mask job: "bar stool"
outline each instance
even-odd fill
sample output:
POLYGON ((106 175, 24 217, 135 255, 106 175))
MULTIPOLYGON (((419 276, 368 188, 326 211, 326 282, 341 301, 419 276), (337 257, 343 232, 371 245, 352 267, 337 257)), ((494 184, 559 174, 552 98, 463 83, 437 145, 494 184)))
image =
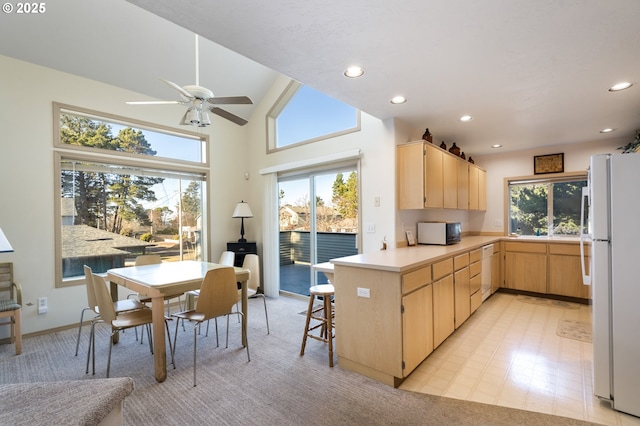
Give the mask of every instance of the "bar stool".
POLYGON ((309 306, 307 312, 305 330, 301 347, 300 356, 304 355, 306 343, 308 337, 324 342, 328 343, 329 357, 329 366, 333 368, 333 340, 335 331, 334 316, 331 299, 334 295, 335 289, 332 284, 323 284, 310 287, 310 293, 309 306), (316 297, 323 297, 323 305, 314 309, 314 302, 316 297), (319 328, 321 329, 319 335, 315 335, 310 332, 319 328), (319 322, 312 325, 311 322, 312 319, 319 322))

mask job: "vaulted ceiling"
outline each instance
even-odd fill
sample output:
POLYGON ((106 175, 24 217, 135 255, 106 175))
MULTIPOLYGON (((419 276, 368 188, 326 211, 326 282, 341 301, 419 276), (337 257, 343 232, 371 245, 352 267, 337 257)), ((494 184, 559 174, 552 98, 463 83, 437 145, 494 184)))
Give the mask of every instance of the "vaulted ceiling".
MULTIPOLYGON (((624 136, 631 140, 640 123, 640 39, 637 32, 640 2, 636 0, 486 0, 350 0, 301 1, 297 0, 198 1, 184 0, 118 0, 107 2, 67 0, 47 4, 47 12, 38 16, 5 15, 0 26, 0 53, 128 89, 152 98, 173 99, 176 93, 157 79, 162 77, 182 85, 195 83, 194 32, 207 39, 200 43, 200 84, 213 90, 217 96, 248 95, 258 102, 280 72, 382 119, 394 117, 414 127, 419 135, 428 126, 437 140, 454 141, 473 154, 489 153, 491 144, 501 144, 504 151, 624 136), (344 77, 342 72, 350 65, 364 66, 366 74, 357 80, 344 77), (621 80, 637 83, 628 90, 609 93, 608 88, 621 80), (407 96, 408 102, 396 106, 389 102, 394 95, 407 96), (474 118, 469 122, 458 121, 464 113, 474 118), (615 128, 615 133, 600 134, 601 128, 615 128)), ((229 111, 248 118, 252 106, 229 107, 229 111)))

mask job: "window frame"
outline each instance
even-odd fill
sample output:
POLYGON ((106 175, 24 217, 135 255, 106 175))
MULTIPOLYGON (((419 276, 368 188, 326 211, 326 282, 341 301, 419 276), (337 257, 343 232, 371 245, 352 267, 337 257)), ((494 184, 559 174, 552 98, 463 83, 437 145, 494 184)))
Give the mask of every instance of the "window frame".
POLYGON ((53 115, 53 149, 54 165, 53 170, 54 200, 53 204, 54 220, 54 238, 55 288, 61 288, 84 284, 84 275, 63 279, 62 252, 62 226, 61 203, 62 191, 60 182, 62 170, 62 161, 67 160, 113 164, 131 167, 140 167, 176 173, 185 173, 202 175, 205 188, 202 204, 202 258, 208 261, 211 244, 210 225, 210 200, 209 194, 211 172, 209 165, 209 136, 187 131, 183 132, 164 126, 139 120, 54 102, 53 115), (90 115, 108 121, 113 120, 114 124, 132 126, 139 129, 172 134, 200 140, 203 145, 202 162, 197 162, 131 153, 112 151, 83 146, 65 144, 60 142, 60 113, 77 113, 81 115, 90 115))
POLYGON ((267 154, 273 153, 292 148, 313 143, 320 141, 337 137, 360 131, 361 129, 361 111, 354 107, 356 114, 356 124, 354 127, 312 138, 287 145, 281 147, 277 146, 277 133, 276 124, 278 116, 285 108, 298 91, 304 85, 292 79, 285 88, 272 107, 267 113, 266 118, 266 127, 267 131, 266 150, 267 154))
MULTIPOLYGON (((504 215, 505 231, 507 235, 515 232, 510 229, 511 225, 510 214, 511 201, 510 186, 514 184, 537 184, 535 183, 546 184, 568 182, 588 179, 587 171, 582 172, 570 172, 555 174, 551 176, 547 175, 543 176, 539 175, 534 175, 514 177, 504 177, 504 215)), ((551 234, 553 223, 553 193, 551 192, 547 199, 547 209, 548 227, 547 225, 548 233, 545 237, 552 238, 574 238, 577 236, 564 234, 558 235, 551 234)), ((535 236, 533 235, 525 235, 528 236, 535 236)))

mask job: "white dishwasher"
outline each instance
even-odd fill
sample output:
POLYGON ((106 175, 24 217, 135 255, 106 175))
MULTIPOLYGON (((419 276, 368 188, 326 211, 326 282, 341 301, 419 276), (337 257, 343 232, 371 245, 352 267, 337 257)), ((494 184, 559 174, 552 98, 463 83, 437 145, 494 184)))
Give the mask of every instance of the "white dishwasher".
POLYGON ((481 283, 482 301, 486 300, 491 294, 492 280, 492 260, 494 249, 494 244, 490 244, 482 247, 482 270, 481 283))

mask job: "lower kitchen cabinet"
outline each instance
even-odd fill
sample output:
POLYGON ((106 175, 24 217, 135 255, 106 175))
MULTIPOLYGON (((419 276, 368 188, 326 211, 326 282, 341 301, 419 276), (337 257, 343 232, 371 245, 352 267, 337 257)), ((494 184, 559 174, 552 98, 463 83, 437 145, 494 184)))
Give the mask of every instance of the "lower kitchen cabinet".
POLYGON ((403 359, 402 366, 404 371, 409 372, 413 371, 433 350, 433 317, 432 312, 433 300, 432 285, 426 285, 402 298, 403 350, 403 359))
POLYGON ((453 275, 450 274, 433 283, 433 330, 434 348, 436 348, 450 335, 454 332, 455 328, 454 317, 455 313, 454 302, 454 288, 453 275))
POLYGON ((454 258, 454 269, 455 267, 454 278, 455 320, 455 327, 456 329, 465 321, 469 318, 470 314, 469 271, 468 261, 469 263, 469 255, 466 253, 454 258))
POLYGON ((505 288, 541 293, 547 293, 547 265, 546 244, 542 243, 526 243, 506 242, 505 247, 505 288))
MULTIPOLYGON (((586 299, 590 298, 590 286, 583 285, 581 262, 579 245, 573 244, 549 244, 549 293, 554 294, 586 299)), ((585 259, 588 263, 589 258, 585 259)))

